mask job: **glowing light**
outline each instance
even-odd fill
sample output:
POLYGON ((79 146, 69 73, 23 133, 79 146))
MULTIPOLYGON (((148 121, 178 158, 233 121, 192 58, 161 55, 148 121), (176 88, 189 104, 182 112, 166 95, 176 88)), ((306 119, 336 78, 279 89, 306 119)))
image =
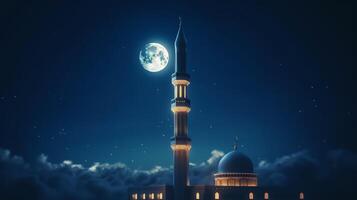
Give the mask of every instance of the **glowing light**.
POLYGON ((196 200, 199 200, 200 198, 200 193, 197 192, 196 195, 196 200))
POLYGON ((191 145, 185 144, 175 144, 171 145, 172 150, 176 151, 178 150, 182 150, 189 151, 191 149, 191 145))
POLYGON ((300 200, 303 200, 304 198, 304 193, 302 192, 300 192, 299 196, 300 200))
POLYGON ((254 195, 251 191, 249 194, 249 199, 252 200, 254 199, 254 195))
POLYGON ((175 106, 171 108, 172 112, 175 112, 173 113, 178 112, 189 112, 190 110, 190 108, 186 106, 175 106))
POLYGON ((159 200, 163 199, 163 193, 159 193, 158 195, 157 193, 157 199, 161 199, 159 200))
POLYGON ((154 193, 150 193, 152 194, 149 194, 149 198, 152 199, 154 199, 154 193))
POLYGON ((264 199, 267 200, 269 199, 269 195, 266 191, 264 194, 264 199))
POLYGON ((215 194, 215 200, 216 200, 220 199, 220 195, 217 191, 215 194))
POLYGON ((182 95, 182 87, 183 86, 179 85, 179 96, 181 99, 182 95))
POLYGON ((255 187, 258 185, 257 182, 257 178, 255 174, 253 173, 221 173, 219 174, 215 174, 215 185, 218 186, 235 186, 237 187, 242 186, 255 187))
POLYGON ((190 82, 186 80, 178 80, 174 79, 176 80, 172 80, 172 84, 175 85, 186 85, 186 86, 190 84, 190 82))

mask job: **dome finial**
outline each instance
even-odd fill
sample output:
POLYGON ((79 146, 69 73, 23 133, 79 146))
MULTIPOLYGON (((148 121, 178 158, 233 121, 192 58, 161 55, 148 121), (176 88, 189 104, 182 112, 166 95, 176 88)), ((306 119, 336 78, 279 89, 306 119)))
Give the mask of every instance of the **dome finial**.
POLYGON ((236 150, 237 152, 238 146, 238 138, 236 135, 235 140, 235 142, 233 147, 235 152, 236 150))

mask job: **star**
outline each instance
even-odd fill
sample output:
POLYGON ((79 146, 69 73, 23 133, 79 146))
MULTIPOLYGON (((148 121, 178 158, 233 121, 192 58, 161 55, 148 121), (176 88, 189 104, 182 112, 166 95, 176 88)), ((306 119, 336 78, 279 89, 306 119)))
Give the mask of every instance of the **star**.
POLYGON ((64 128, 63 128, 57 133, 60 135, 67 135, 67 133, 66 133, 64 128))

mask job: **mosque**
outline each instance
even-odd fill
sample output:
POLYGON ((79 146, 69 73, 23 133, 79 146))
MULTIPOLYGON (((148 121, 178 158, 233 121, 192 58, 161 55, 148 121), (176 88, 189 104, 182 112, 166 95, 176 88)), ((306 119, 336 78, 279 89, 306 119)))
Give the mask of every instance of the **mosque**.
POLYGON ((189 154, 191 147, 191 141, 188 135, 188 114, 191 108, 187 93, 187 89, 190 83, 190 77, 186 69, 186 41, 183 30, 181 21, 175 42, 175 71, 172 75, 172 83, 174 87, 174 97, 171 101, 171 107, 174 117, 174 135, 171 139, 171 147, 173 151, 173 164, 174 168, 173 175, 173 185, 168 185, 131 188, 128 189, 129 200, 270 200, 304 200, 304 193, 300 191, 288 190, 284 188, 264 187, 258 186, 258 178, 254 170, 253 164, 249 157, 238 151, 237 145, 219 161, 217 173, 214 176, 214 185, 190 185, 188 173, 189 167, 189 154))

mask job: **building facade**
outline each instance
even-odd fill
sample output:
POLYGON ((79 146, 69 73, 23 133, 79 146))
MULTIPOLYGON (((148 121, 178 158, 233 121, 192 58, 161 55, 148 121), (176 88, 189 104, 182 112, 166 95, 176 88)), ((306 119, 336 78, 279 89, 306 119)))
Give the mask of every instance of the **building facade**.
POLYGON ((188 114, 191 110, 190 101, 188 97, 188 86, 190 83, 190 77, 186 70, 186 41, 181 20, 175 43, 175 71, 172 75, 172 82, 174 89, 174 97, 171 101, 171 107, 174 117, 174 134, 171 140, 171 148, 173 152, 174 171, 173 172, 173 185, 168 185, 144 187, 134 187, 128 189, 129 200, 267 200, 271 199, 276 200, 300 200, 305 199, 303 192, 285 188, 263 187, 258 186, 258 178, 254 171, 253 164, 249 157, 238 151, 236 144, 233 150, 225 155, 219 162, 217 172, 214 176, 214 185, 190 185, 188 173, 189 167, 189 154, 191 147, 191 141, 188 135, 188 114))

